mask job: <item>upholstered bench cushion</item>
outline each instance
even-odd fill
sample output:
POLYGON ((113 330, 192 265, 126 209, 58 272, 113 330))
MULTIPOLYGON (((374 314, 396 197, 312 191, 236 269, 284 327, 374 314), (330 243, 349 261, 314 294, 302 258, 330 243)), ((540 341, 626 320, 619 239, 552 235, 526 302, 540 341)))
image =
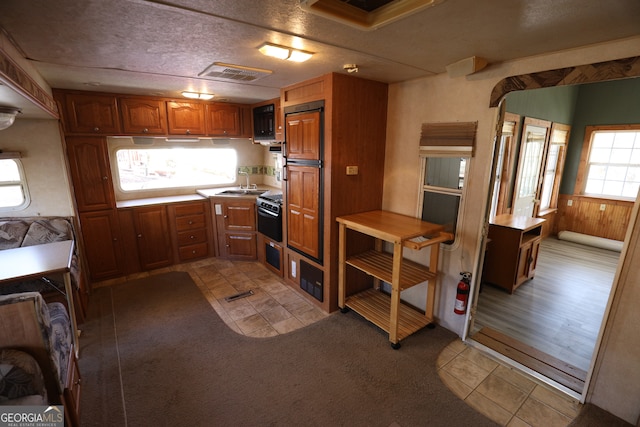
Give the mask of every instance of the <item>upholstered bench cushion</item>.
POLYGON ((0 350, 0 405, 41 405, 46 403, 46 391, 42 373, 35 359, 28 354, 24 352, 12 349, 0 350))
POLYGON ((72 333, 70 327, 70 321, 68 313, 64 305, 57 302, 46 304, 49 316, 49 328, 48 335, 50 339, 50 343, 53 353, 54 362, 58 369, 61 389, 64 389, 72 346, 72 333))

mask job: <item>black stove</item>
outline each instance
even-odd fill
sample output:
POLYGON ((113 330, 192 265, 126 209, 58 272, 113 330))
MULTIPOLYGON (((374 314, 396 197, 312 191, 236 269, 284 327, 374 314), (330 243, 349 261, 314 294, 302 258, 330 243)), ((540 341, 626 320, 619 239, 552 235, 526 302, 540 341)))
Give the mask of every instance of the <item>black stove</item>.
POLYGON ((274 193, 268 192, 257 197, 256 201, 258 218, 257 223, 259 232, 278 242, 282 242, 282 193, 274 193))
POLYGON ((266 193, 260 196, 256 199, 256 203, 258 208, 262 208, 269 211, 279 214, 281 209, 282 203, 282 199, 283 197, 281 193, 272 194, 266 193))

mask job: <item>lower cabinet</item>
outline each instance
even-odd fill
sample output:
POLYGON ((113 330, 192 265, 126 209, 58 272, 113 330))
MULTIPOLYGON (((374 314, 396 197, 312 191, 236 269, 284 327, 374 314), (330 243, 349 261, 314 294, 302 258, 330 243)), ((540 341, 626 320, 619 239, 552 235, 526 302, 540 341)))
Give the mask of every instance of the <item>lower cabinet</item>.
POLYGON ((79 216, 85 258, 89 267, 89 273, 92 280, 102 280, 120 276, 124 274, 122 259, 122 242, 120 237, 117 212, 111 209, 109 210, 81 213, 79 216))
POLYGON ((176 262, 184 262, 209 256, 210 251, 209 249, 211 240, 208 226, 209 220, 209 204, 205 201, 197 201, 185 203, 173 204, 168 206, 171 225, 174 229, 172 234, 175 239, 174 245, 176 262))
POLYGON ((71 351, 69 362, 65 389, 64 389, 62 398, 65 414, 65 418, 70 421, 66 424, 74 427, 80 426, 80 406, 81 384, 81 377, 77 360, 75 356, 75 351, 71 351))
POLYGON ((213 206, 217 234, 218 252, 219 256, 227 258, 253 260, 257 259, 256 207, 254 201, 229 200, 222 198, 212 198, 211 202, 213 206))
POLYGON ((489 241, 485 257, 482 280, 501 287, 510 293, 514 292, 516 288, 528 280, 534 278, 539 249, 542 238, 542 230, 544 219, 507 215, 499 215, 490 223, 488 237, 489 241))
POLYGON ((123 267, 126 274, 165 267, 173 264, 173 252, 166 205, 153 205, 130 208, 118 209, 118 218, 123 244, 123 267))
POLYGON ((259 233, 258 236, 258 259, 270 270, 282 278, 284 274, 284 254, 282 245, 266 236, 259 233))

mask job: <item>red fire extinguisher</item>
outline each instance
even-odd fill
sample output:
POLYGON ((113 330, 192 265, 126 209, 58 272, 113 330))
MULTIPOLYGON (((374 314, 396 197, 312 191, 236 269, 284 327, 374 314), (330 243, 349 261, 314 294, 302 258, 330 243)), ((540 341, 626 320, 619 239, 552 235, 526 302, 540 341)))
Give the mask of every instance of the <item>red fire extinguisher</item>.
POLYGON ((468 300, 470 291, 470 281, 471 273, 467 272, 461 272, 462 278, 457 286, 457 290, 455 303, 454 308, 454 313, 462 315, 466 313, 468 300))

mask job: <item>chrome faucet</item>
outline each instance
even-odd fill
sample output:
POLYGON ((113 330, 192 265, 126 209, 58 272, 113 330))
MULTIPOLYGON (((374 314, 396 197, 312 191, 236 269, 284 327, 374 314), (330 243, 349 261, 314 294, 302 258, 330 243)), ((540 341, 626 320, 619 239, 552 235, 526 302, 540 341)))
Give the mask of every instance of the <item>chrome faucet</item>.
POLYGON ((248 173, 249 172, 244 172, 240 171, 239 170, 238 175, 245 175, 246 177, 246 187, 243 187, 243 185, 241 183, 240 186, 241 189, 246 188, 246 189, 253 188, 257 188, 257 185, 255 184, 250 184, 250 177, 248 173))

